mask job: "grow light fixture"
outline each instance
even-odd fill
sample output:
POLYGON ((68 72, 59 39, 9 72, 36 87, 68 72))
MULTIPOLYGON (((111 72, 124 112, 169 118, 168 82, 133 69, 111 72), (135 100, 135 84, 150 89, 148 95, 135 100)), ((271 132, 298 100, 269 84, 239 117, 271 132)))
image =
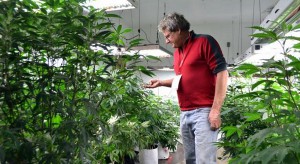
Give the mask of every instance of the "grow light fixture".
MULTIPOLYGON (((285 57, 285 55, 283 55, 282 43, 284 42, 284 46, 286 50, 289 49, 289 54, 297 58, 300 58, 300 52, 296 49, 291 49, 293 46, 294 45, 298 43, 298 41, 296 40, 289 40, 283 41, 285 40, 280 40, 281 43, 277 42, 262 44, 260 45, 259 49, 257 49, 253 48, 250 52, 251 54, 243 61, 240 63, 250 63, 256 65, 261 65, 269 59, 274 58, 275 61, 283 60, 285 57)), ((286 34, 286 36, 296 37, 300 37, 300 31, 294 31, 286 34)))
POLYGON ((123 10, 128 9, 134 9, 135 7, 135 3, 133 3, 137 0, 87 0, 86 3, 87 6, 93 6, 94 8, 101 9, 105 9, 107 11, 123 10))
POLYGON ((151 55, 152 56, 159 57, 157 58, 171 57, 171 53, 167 50, 158 44, 153 44, 149 45, 143 45, 137 46, 132 48, 133 51, 137 52, 141 55, 147 56, 151 55))
POLYGON ((101 50, 102 51, 111 55, 119 55, 126 54, 130 55, 137 54, 145 56, 154 56, 160 58, 164 58, 171 57, 171 53, 169 51, 157 44, 146 45, 142 45, 134 47, 133 47, 128 51, 123 47, 109 46, 105 47, 108 49, 105 49, 102 47, 96 44, 94 44, 90 46, 91 49, 96 52, 101 50))

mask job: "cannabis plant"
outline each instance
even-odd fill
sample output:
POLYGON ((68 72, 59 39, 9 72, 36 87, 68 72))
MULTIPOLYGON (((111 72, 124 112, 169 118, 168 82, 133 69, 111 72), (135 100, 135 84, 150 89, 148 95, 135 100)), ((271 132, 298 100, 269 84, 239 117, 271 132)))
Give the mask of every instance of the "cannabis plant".
POLYGON ((276 56, 270 59, 265 60, 261 66, 257 66, 247 63, 238 66, 231 74, 232 85, 229 87, 228 98, 225 104, 225 110, 222 114, 224 125, 222 128, 223 134, 220 145, 225 147, 226 153, 230 154, 232 159, 229 163, 300 163, 300 129, 299 125, 300 121, 300 113, 299 109, 300 105, 299 86, 300 63, 299 56, 300 38, 289 34, 300 29, 300 25, 294 26, 283 23, 280 26, 282 33, 277 33, 270 29, 255 26, 253 28, 261 31, 252 36, 266 41, 278 43, 281 48, 281 54, 282 58, 276 60, 276 56), (289 41, 297 42, 292 46, 287 46, 289 41))
POLYGON ((126 155, 133 156, 134 152, 133 147, 142 143, 139 130, 145 123, 138 118, 144 107, 152 105, 147 102, 147 95, 140 85, 140 81, 135 72, 140 71, 149 75, 154 75, 142 66, 131 66, 130 70, 126 69, 126 62, 137 63, 142 56, 136 54, 128 56, 126 52, 116 53, 109 47, 131 47, 138 44, 139 40, 124 41, 124 35, 132 30, 125 29, 112 23, 112 19, 116 18, 121 19, 118 15, 111 14, 89 7, 83 6, 80 0, 46 0, 42 1, 24 0, 1 0, 0 5, 0 151, 0 163, 106 163, 108 159, 112 161, 123 161, 126 155))

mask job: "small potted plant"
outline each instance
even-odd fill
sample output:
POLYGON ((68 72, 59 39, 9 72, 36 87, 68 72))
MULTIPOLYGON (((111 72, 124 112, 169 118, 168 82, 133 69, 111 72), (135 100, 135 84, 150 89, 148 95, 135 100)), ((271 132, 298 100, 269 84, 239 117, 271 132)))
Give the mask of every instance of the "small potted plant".
POLYGON ((175 151, 176 149, 179 137, 179 108, 176 102, 175 102, 171 100, 166 100, 163 106, 160 110, 161 122, 160 126, 161 130, 159 136, 159 148, 158 146, 159 152, 159 159, 167 159, 169 156, 169 152, 170 150, 175 151))
MULTIPOLYGON (((146 149, 152 148, 157 149, 159 145, 166 149, 172 149, 172 150, 176 149, 177 141, 179 137, 179 110, 177 104, 171 100, 164 100, 159 96, 157 96, 152 93, 148 93, 149 106, 144 110, 142 119, 147 120, 149 124, 147 128, 143 129, 144 135, 141 135, 146 142, 145 146, 141 148, 146 149)), ((140 150, 140 156, 143 155, 140 150)), ((158 150, 153 150, 156 151, 158 150)))

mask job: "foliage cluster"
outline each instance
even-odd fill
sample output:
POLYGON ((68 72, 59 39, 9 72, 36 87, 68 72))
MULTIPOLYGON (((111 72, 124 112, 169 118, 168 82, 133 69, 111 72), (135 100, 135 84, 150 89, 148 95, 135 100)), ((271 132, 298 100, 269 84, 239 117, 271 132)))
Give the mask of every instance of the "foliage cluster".
MULTIPOLYGON (((125 47, 124 34, 131 32, 131 29, 125 29, 112 23, 112 19, 121 17, 81 5, 82 0, 46 0, 42 1, 22 0, 0 1, 0 153, 0 163, 106 163, 107 157, 112 161, 123 161, 125 155, 134 156, 134 146, 144 146, 155 142, 159 139, 156 132, 168 132, 160 130, 162 125, 171 126, 170 122, 174 122, 165 115, 158 115, 157 109, 170 109, 170 102, 160 100, 154 105, 155 96, 150 92, 146 92, 140 85, 140 80, 136 75, 137 70, 149 75, 154 74, 141 66, 131 66, 130 70, 119 64, 131 61, 136 64, 141 58, 139 54, 115 56, 109 46, 125 47), (157 124, 157 118, 162 118, 161 124, 157 124), (97 51, 93 50, 92 46, 101 48, 97 51), (142 138, 148 136, 147 140, 142 138)), ((137 44, 139 39, 129 41, 129 48, 137 44)), ((178 128, 172 127, 174 131, 178 128)))
POLYGON ((289 35, 294 31, 299 31, 300 25, 295 26, 284 23, 280 25, 282 33, 276 33, 271 29, 267 29, 255 26, 253 28, 261 31, 252 36, 278 43, 281 47, 283 58, 278 60, 274 57, 265 61, 261 66, 257 66, 247 63, 240 65, 231 72, 231 84, 228 91, 228 96, 224 105, 225 109, 222 115, 224 125, 222 128, 223 134, 220 145, 224 147, 226 151, 231 157, 230 163, 290 163, 300 163, 300 129, 299 125, 300 121, 300 95, 300 61, 299 59, 300 37, 289 35), (291 46, 287 44, 289 41, 297 42, 291 46))

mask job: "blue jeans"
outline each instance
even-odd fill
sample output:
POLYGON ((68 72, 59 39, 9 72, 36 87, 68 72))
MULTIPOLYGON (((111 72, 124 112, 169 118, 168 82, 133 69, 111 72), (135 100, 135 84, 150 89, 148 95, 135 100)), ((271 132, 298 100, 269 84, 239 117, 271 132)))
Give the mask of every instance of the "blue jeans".
POLYGON ((181 111, 180 116, 180 126, 182 138, 185 154, 186 164, 216 164, 216 155, 217 147, 215 144, 218 134, 218 130, 214 131, 210 129, 210 124, 208 120, 208 116, 211 108, 198 108, 190 111, 181 111))

